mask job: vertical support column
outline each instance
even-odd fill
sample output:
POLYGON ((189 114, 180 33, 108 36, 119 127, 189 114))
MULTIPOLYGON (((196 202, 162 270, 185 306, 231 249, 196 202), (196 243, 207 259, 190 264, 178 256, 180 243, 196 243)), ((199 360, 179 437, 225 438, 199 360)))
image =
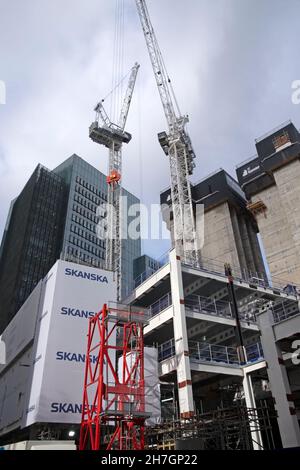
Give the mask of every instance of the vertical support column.
POLYGON ((236 212, 236 209, 233 207, 231 207, 230 210, 231 219, 235 241, 240 267, 242 272, 247 266, 247 263, 244 251, 244 248, 240 231, 240 229, 236 212))
POLYGON ((244 250, 244 252, 246 260, 246 266, 249 271, 253 273, 255 273, 256 269, 252 250, 251 241, 248 233, 246 221, 245 217, 240 217, 239 220, 239 224, 242 242, 244 250))
POLYGON ((174 333, 175 349, 177 361, 177 376, 180 416, 182 418, 188 418, 192 416, 194 412, 194 408, 191 376, 188 341, 184 301, 184 295, 182 277, 181 264, 180 257, 176 255, 176 251, 174 248, 170 253, 170 274, 173 309, 173 321, 174 333))
POLYGON ((291 403, 291 392, 285 365, 279 345, 276 342, 272 326, 273 320, 273 316, 271 311, 266 311, 258 314, 258 321, 261 332, 261 340, 266 361, 268 366, 267 370, 271 388, 272 394, 275 400, 275 405, 278 415, 278 423, 282 441, 283 448, 292 447, 296 447, 300 446, 300 431, 295 410, 291 403))
MULTIPOLYGON (((245 397, 246 407, 254 410, 256 409, 256 405, 255 398, 252 385, 252 381, 250 373, 247 373, 247 369, 245 367, 244 369, 243 388, 245 397)), ((251 431, 251 435, 253 447, 254 450, 263 450, 263 444, 260 430, 259 425, 258 416, 255 410, 255 416, 252 417, 256 419, 256 423, 250 424, 251 431)))
POLYGON ((265 273, 265 268, 262 255, 261 250, 258 239, 257 234, 252 224, 249 219, 248 219, 246 223, 250 242, 255 266, 255 271, 259 273, 265 273))

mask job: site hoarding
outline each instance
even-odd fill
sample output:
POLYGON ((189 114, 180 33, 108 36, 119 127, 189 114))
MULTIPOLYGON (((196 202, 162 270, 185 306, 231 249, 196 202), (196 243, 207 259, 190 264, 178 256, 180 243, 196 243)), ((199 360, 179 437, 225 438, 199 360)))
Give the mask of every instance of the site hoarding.
POLYGON ((103 304, 116 300, 116 283, 111 272, 65 262, 59 261, 49 274, 46 283, 44 299, 39 318, 39 332, 36 336, 34 348, 35 353, 32 382, 24 426, 37 422, 79 423, 81 418, 85 358, 87 343, 88 320, 92 317, 101 309, 103 304))
POLYGON ((85 357, 87 345, 88 321, 102 308, 103 304, 116 300, 116 283, 112 272, 59 260, 36 288, 2 335, 8 342, 8 351, 6 364, 2 368, 2 374, 0 378, 0 408, 7 411, 0 416, 0 435, 16 427, 25 427, 37 422, 80 423, 84 377, 85 357))

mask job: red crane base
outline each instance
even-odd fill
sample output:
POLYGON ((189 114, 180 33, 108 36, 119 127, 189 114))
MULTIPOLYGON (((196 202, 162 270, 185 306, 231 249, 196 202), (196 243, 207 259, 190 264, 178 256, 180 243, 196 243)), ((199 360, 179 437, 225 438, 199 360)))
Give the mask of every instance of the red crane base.
POLYGON ((144 357, 143 325, 146 321, 145 312, 136 309, 133 311, 127 306, 108 307, 104 305, 101 311, 94 317, 89 320, 88 341, 86 359, 79 449, 101 450, 142 450, 144 446, 144 424, 147 417, 145 410, 144 357))

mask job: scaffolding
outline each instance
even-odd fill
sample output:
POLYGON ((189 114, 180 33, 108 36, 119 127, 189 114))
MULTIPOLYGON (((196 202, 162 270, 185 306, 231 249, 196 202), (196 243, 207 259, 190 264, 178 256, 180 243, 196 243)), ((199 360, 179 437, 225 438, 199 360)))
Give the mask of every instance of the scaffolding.
POLYGON ((199 414, 188 420, 169 420, 155 426, 146 428, 146 448, 154 450, 162 450, 184 448, 184 442, 188 448, 189 442, 193 442, 193 447, 204 450, 253 450, 253 443, 255 432, 260 431, 263 438, 263 449, 271 449, 275 448, 272 427, 272 421, 276 416, 276 412, 263 403, 259 408, 252 409, 240 404, 230 407, 216 410, 203 414, 199 414))
POLYGON ((88 341, 86 359, 79 450, 98 450, 102 449, 111 450, 140 450, 144 448, 144 432, 145 420, 148 416, 145 412, 144 353, 143 327, 148 321, 148 312, 142 309, 113 303, 108 305, 104 305, 101 311, 89 321, 88 341))

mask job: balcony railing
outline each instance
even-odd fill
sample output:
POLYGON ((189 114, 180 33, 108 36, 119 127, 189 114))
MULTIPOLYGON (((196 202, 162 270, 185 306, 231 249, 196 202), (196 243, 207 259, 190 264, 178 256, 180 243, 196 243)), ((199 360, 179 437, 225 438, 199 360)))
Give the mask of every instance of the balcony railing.
MULTIPOLYGON (((185 307, 189 310, 196 312, 229 319, 234 319, 234 316, 232 312, 230 302, 224 301, 217 301, 213 299, 197 295, 189 295, 185 300, 185 307)), ((153 317, 172 305, 172 301, 171 292, 169 292, 149 306, 150 317, 153 317)), ((239 309, 239 316, 240 320, 249 323, 256 323, 256 316, 252 308, 244 307, 239 309)))
POLYGON ((162 311, 169 307, 172 303, 172 299, 171 294, 170 292, 165 295, 149 306, 150 316, 152 317, 158 314, 162 311))
MULTIPOLYGON (((197 295, 189 295, 185 300, 185 305, 187 309, 197 312, 220 317, 232 319, 234 318, 232 311, 230 302, 224 301, 219 301, 209 298, 197 295)), ((253 309, 247 308, 239 308, 239 316, 240 320, 245 321, 249 323, 256 323, 256 318, 253 309)))
MULTIPOLYGON (((190 360, 193 362, 203 362, 220 363, 238 366, 242 365, 239 359, 236 348, 234 347, 227 346, 195 341, 189 341, 189 350, 190 360)), ((175 356, 175 343, 173 338, 161 344, 158 348, 158 359, 160 362, 171 357, 175 356)), ((261 344, 259 342, 252 345, 246 346, 247 363, 253 363, 263 359, 264 356, 261 344)))
POLYGON ((163 254, 161 257, 156 260, 158 264, 157 265, 157 269, 152 268, 141 273, 138 277, 134 279, 134 289, 138 287, 140 285, 146 280, 158 271, 169 262, 169 250, 168 252, 163 254))
POLYGON ((168 358, 175 356, 175 344, 174 339, 171 339, 167 341, 158 346, 158 361, 160 362, 168 358))
MULTIPOLYGON (((272 278, 268 277, 266 273, 255 272, 247 269, 242 269, 239 267, 231 265, 234 280, 251 284, 258 287, 276 289, 284 293, 292 295, 296 297, 300 294, 300 285, 292 284, 285 280, 272 276, 272 278)), ((188 266, 193 267, 202 271, 217 275, 226 278, 224 270, 224 262, 207 258, 202 258, 200 262, 196 260, 194 263, 182 263, 188 266)))
MULTIPOLYGON (((298 297, 300 294, 300 286, 290 282, 273 276, 269 277, 265 272, 259 272, 243 269, 237 266, 231 265, 233 276, 236 281, 245 282, 263 288, 268 288, 275 289, 281 292, 298 297)), ((200 264, 196 259, 195 262, 190 264, 182 263, 187 266, 191 266, 202 271, 217 275, 226 278, 224 270, 224 263, 223 261, 207 258, 201 258, 200 264)), ((158 271, 169 262, 169 250, 157 260, 158 264, 157 270, 148 270, 142 273, 134 280, 132 288, 130 286, 130 291, 136 288, 158 271)))
POLYGON ((207 343, 192 341, 190 341, 189 344, 190 360, 194 362, 205 362, 224 363, 230 365, 241 365, 238 357, 236 348, 226 346, 207 343))
POLYGON ((259 342, 251 345, 245 346, 247 358, 247 363, 252 362, 256 362, 259 360, 264 359, 264 355, 261 343, 259 342))
POLYGON ((273 314, 274 322, 275 324, 287 319, 295 316, 300 314, 299 308, 298 305, 293 304, 282 301, 282 302, 271 307, 273 314))
POLYGON ((189 295, 185 300, 185 304, 186 308, 200 313, 204 313, 212 315, 221 316, 227 318, 232 318, 231 306, 229 302, 223 301, 217 301, 213 299, 197 295, 189 295))

